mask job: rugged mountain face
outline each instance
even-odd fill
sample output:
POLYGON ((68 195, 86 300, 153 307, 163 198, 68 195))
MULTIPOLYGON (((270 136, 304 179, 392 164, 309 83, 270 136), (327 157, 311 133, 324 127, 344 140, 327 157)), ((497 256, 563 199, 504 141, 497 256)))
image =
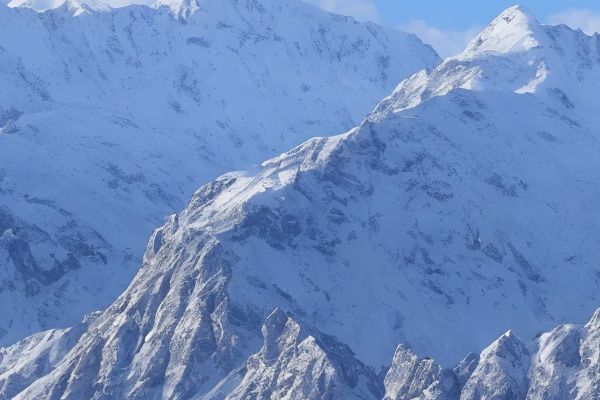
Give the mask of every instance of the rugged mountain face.
POLYGON ((460 392, 459 382, 456 375, 453 371, 444 369, 434 360, 430 358, 420 358, 404 345, 400 345, 396 350, 391 365, 384 379, 385 391, 385 400, 409 400, 417 398, 434 399, 452 399, 457 398, 460 392))
POLYGON ((7 399, 11 398, 44 374, 50 372, 72 348, 77 342, 93 318, 93 314, 85 317, 83 322, 74 327, 60 330, 52 330, 36 334, 8 347, 0 349, 0 373, 1 379, 0 398, 7 399))
POLYGON ((465 400, 472 400, 485 398, 498 399, 525 399, 528 389, 527 377, 529 366, 529 353, 524 344, 509 331, 498 339, 481 353, 476 367, 462 389, 460 399, 465 400))
POLYGON ((242 399, 257 398, 298 399, 326 398, 357 399, 380 398, 383 394, 383 389, 379 383, 377 376, 373 371, 356 360, 353 353, 344 345, 336 342, 334 338, 308 331, 278 308, 267 318, 262 330, 264 343, 259 353, 252 355, 241 370, 233 372, 204 398, 212 398, 242 399))
POLYGON ((439 62, 434 52, 413 36, 326 13, 295 0, 205 0, 194 2, 198 10, 174 17, 172 9, 134 6, 113 10, 89 1, 10 3, 17 8, 0 7, 0 153, 0 303, 4 306, 0 320, 0 343, 6 344, 41 329, 75 323, 88 311, 105 307, 126 288, 141 261, 145 241, 155 227, 164 223, 165 216, 182 209, 197 187, 227 170, 247 168, 315 135, 342 132, 355 125, 397 82, 413 72, 439 62), (24 7, 51 8, 43 14, 24 7))
POLYGON ((570 398, 584 400, 597 398, 600 394, 600 344, 600 310, 594 314, 592 319, 583 327, 570 325, 563 326, 543 335, 538 339, 539 347, 537 352, 533 358, 528 399, 553 399, 570 398))
MULTIPOLYGON (((285 397, 327 398, 516 399, 568 395, 582 399, 595 399, 598 388, 598 312, 586 326, 561 327, 528 345, 538 333, 567 321, 583 322, 598 304, 600 219, 597 204, 600 173, 599 117, 572 91, 578 86, 599 89, 600 39, 561 27, 541 27, 528 12, 516 7, 503 12, 460 56, 447 60, 429 73, 420 73, 404 81, 362 124, 344 134, 327 138, 316 138, 247 172, 226 174, 197 191, 188 207, 151 235, 141 269, 128 289, 89 325, 75 346, 35 382, 11 386, 19 399, 56 398, 200 399, 285 397), (547 66, 544 74, 533 73, 539 65, 547 66)), ((10 370, 0 377, 11 383, 10 370)))
MULTIPOLYGON (((585 326, 563 325, 541 335, 529 346, 535 350, 531 357, 526 345, 510 331, 501 336, 478 355, 470 354, 453 369, 445 369, 432 358, 419 358, 405 344, 398 347, 382 383, 382 377, 356 359, 351 350, 331 337, 304 326, 282 310, 276 309, 266 319, 262 327, 263 344, 261 348, 238 367, 233 369, 207 393, 178 390, 166 393, 164 386, 145 393, 150 398, 182 398, 211 400, 224 399, 317 399, 450 400, 485 399, 508 400, 558 400, 569 399, 592 400, 598 398, 600 391, 599 351, 600 345, 599 309, 592 318, 585 326)), ((120 398, 125 394, 98 390, 73 391, 72 382, 78 380, 79 376, 72 376, 58 387, 52 387, 46 378, 36 382, 27 390, 19 395, 20 390, 31 384, 35 377, 48 372, 65 354, 65 349, 72 344, 94 318, 90 316, 85 323, 69 330, 48 332, 36 335, 19 344, 0 351, 0 398, 41 399, 89 397, 103 399, 120 398)))
POLYGON ((423 374, 423 365, 436 365, 434 360, 421 360, 415 365, 416 356, 406 349, 402 350, 410 358, 400 358, 396 355, 386 379, 386 398, 409 399, 491 399, 504 400, 525 399, 529 400, 596 399, 600 393, 600 375, 598 370, 599 328, 598 319, 600 309, 585 326, 563 325, 539 336, 531 346, 535 351, 531 356, 525 345, 511 332, 507 332, 489 346, 479 355, 472 355, 466 358, 453 370, 443 370, 446 383, 450 378, 451 385, 442 386, 444 379, 440 379, 440 368, 436 367, 432 373, 423 374), (398 397, 389 397, 411 374, 420 378, 417 382, 426 383, 415 392, 407 391, 398 397), (438 388, 436 394, 431 394, 432 387, 438 388), (458 381, 458 392, 453 384, 458 381), (468 381, 461 381, 461 377, 466 377, 468 381), (447 392, 438 390, 445 387, 447 392))

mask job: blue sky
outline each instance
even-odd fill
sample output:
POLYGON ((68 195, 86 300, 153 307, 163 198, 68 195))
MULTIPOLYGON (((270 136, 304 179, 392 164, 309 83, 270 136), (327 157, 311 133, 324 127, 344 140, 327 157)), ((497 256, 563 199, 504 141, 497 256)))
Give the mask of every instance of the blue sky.
POLYGON ((585 9, 597 12, 600 16, 600 0, 525 0, 519 1, 489 0, 373 0, 370 2, 375 5, 387 24, 398 24, 407 19, 421 19, 439 28, 466 29, 472 26, 484 24, 512 5, 519 4, 527 7, 535 13, 538 19, 542 20, 570 9, 585 9))
POLYGON ((433 45, 441 55, 446 56, 459 52, 478 31, 504 10, 512 5, 519 4, 527 7, 535 14, 540 22, 553 24, 564 23, 574 28, 579 28, 587 33, 600 32, 600 0, 524 0, 520 1, 500 0, 305 0, 328 10, 355 17, 361 20, 372 20, 384 25, 415 33, 425 41, 433 45))

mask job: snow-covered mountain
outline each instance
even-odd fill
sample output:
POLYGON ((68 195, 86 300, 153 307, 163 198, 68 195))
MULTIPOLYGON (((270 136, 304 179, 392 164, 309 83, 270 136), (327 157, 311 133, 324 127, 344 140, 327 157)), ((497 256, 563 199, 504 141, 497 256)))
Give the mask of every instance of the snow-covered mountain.
POLYGON ((391 367, 385 378, 385 400, 422 399, 438 399, 476 400, 483 399, 514 400, 518 399, 535 400, 562 400, 569 399, 588 400, 597 399, 600 394, 600 310, 597 310, 591 320, 584 325, 562 325, 549 332, 541 334, 530 346, 532 351, 510 331, 506 332, 479 354, 470 354, 453 369, 444 369, 432 359, 420 359, 409 350, 402 346, 397 349, 391 367))
MULTIPOLYGON (((445 368, 432 358, 420 358, 406 345, 399 345, 385 374, 375 374, 373 369, 359 362, 348 347, 317 331, 308 329, 282 310, 276 308, 266 319, 262 327, 263 342, 259 350, 214 386, 208 393, 177 392, 169 398, 159 387, 149 398, 238 399, 310 399, 467 400, 493 399, 504 400, 563 400, 567 399, 590 400, 597 399, 600 392, 600 309, 596 311, 591 320, 584 325, 561 325, 551 331, 539 335, 533 342, 526 344, 508 330, 479 354, 471 353, 452 368, 445 368)), ((84 323, 74 328, 35 335, 20 343, 4 349, 0 354, 0 394, 5 398, 57 398, 65 392, 65 398, 122 398, 122 392, 98 392, 98 388, 76 387, 71 383, 57 387, 48 386, 48 378, 40 380, 19 395, 20 390, 30 384, 35 375, 53 368, 88 324, 84 323)), ((132 398, 145 398, 136 393, 132 398)))
POLYGON ((155 227, 163 224, 167 215, 182 209, 198 186, 231 169, 248 168, 315 135, 342 132, 357 124, 399 81, 416 71, 439 63, 436 53, 413 36, 327 13, 296 0, 203 0, 179 3, 189 11, 175 14, 170 8, 133 6, 112 10, 98 2, 70 0, 66 2, 14 2, 10 8, 0 5, 0 244, 0 343, 6 344, 42 329, 69 326, 81 319, 86 312, 106 307, 126 288, 140 264, 147 239, 155 227), (28 7, 50 10, 41 13, 28 7))
POLYGON ((149 399, 347 398, 374 399, 597 399, 599 391, 600 312, 593 313, 600 303, 600 250, 597 245, 600 240, 600 121, 589 94, 600 91, 600 38, 564 27, 541 26, 527 10, 515 6, 502 14, 470 44, 464 53, 403 81, 359 126, 341 135, 311 140, 249 171, 226 174, 199 189, 186 209, 155 231, 148 243, 143 265, 127 290, 104 312, 95 314, 73 329, 44 333, 3 350, 1 379, 2 395, 19 399, 149 399), (14 359, 20 348, 28 350, 26 358, 14 359), (568 322, 581 324, 593 314, 587 325, 559 325, 568 322))

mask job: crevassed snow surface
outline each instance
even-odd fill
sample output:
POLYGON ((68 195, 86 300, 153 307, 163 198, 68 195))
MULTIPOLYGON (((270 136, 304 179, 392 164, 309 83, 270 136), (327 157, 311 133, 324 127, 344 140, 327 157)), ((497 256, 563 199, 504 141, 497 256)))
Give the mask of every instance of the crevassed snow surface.
POLYGON ((295 0, 206 0, 180 3, 187 11, 175 14, 168 8, 133 6, 111 10, 99 2, 70 0, 64 3, 15 2, 8 8, 0 4, 0 262, 0 343, 8 343, 42 329, 73 324, 89 311, 106 307, 129 283, 140 262, 148 235, 172 213, 183 208, 197 186, 230 169, 247 168, 317 134, 337 134, 355 125, 398 82, 411 73, 439 62, 436 53, 413 36, 327 13, 295 0), (53 8, 41 13, 27 7, 53 8))

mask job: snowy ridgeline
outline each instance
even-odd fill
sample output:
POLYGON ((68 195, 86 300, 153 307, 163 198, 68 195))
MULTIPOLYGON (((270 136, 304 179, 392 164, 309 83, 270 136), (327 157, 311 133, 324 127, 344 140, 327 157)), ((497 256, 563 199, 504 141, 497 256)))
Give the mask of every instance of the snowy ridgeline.
MULTIPOLYGON (((112 10, 90 2, 11 2, 11 6, 55 8, 42 13, 24 7, 0 7, 0 222, 0 344, 5 345, 41 330, 72 325, 88 312, 106 307, 127 287, 141 262, 147 238, 172 213, 182 210, 198 186, 231 169, 246 169, 313 136, 340 133, 356 125, 398 82, 412 73, 440 62, 436 54, 414 36, 330 14, 294 0, 202 0, 200 9, 182 13, 175 9, 134 6, 112 10)), ((195 2, 179 4, 190 8, 195 2)))
POLYGON ((361 125, 339 136, 312 139, 251 171, 227 174, 199 189, 186 209, 152 234, 142 267, 129 287, 109 308, 70 330, 41 333, 2 351, 1 393, 8 398, 246 399, 250 398, 313 399, 459 399, 597 399, 600 392, 600 317, 598 313, 600 276, 600 213, 597 203, 600 193, 600 120, 591 95, 600 91, 600 36, 590 37, 567 28, 542 26, 525 10, 515 6, 498 17, 462 54, 403 81, 361 125), (586 325, 566 325, 540 335, 565 322, 582 324, 595 314, 586 325))
MULTIPOLYGON (((57 386, 51 375, 35 382, 40 370, 52 370, 93 322, 93 318, 73 328, 37 334, 11 347, 2 350, 0 354, 0 396, 4 399, 45 399, 60 398, 73 399, 92 398, 96 399, 149 398, 217 400, 277 399, 412 400, 477 400, 486 399, 509 400, 564 400, 568 399, 595 400, 600 393, 600 309, 586 325, 563 325, 539 336, 530 349, 510 331, 504 334, 478 354, 470 353, 453 368, 445 368, 432 358, 420 358, 405 345, 398 346, 389 367, 379 372, 360 362, 349 348, 332 337, 305 326, 278 308, 268 315, 261 328, 262 342, 248 359, 218 377, 204 375, 196 376, 185 370, 192 367, 193 359, 186 359, 179 377, 184 376, 187 381, 175 383, 172 376, 147 384, 137 381, 125 385, 129 390, 106 386, 106 370, 101 368, 99 376, 79 365, 74 366, 67 384, 57 386), (28 389, 18 393, 35 381, 28 389)), ((94 359, 101 354, 91 353, 85 357, 94 359)), ((152 365, 138 365, 138 368, 152 369, 152 365)), ((57 368, 53 374, 65 372, 57 368)))

